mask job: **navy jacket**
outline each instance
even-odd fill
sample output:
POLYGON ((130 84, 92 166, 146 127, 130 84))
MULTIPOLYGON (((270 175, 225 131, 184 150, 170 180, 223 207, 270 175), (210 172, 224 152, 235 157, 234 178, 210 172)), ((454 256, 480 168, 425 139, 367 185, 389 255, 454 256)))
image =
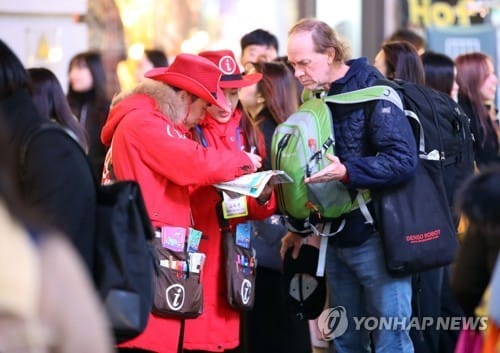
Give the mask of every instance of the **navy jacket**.
MULTIPOLYGON (((336 142, 335 151, 342 163, 346 166, 349 177, 348 186, 359 188, 377 189, 389 185, 397 184, 410 178, 414 174, 417 164, 417 154, 415 140, 408 120, 402 111, 389 102, 381 100, 374 103, 357 104, 347 108, 336 104, 329 104, 332 111, 336 142)), ((332 83, 328 95, 356 90, 370 86, 378 79, 383 78, 381 74, 363 58, 347 61, 350 68, 344 77, 332 83)))
MULTIPOLYGON (((415 140, 409 123, 403 111, 390 102, 383 100, 368 103, 345 105, 328 103, 332 112, 335 140, 335 153, 346 167, 348 175, 347 187, 375 190, 405 181, 414 175, 418 160, 415 140)), ((356 90, 373 85, 375 80, 383 78, 379 71, 369 64, 365 58, 351 60, 346 63, 350 68, 345 76, 331 83, 329 95, 356 90)), ((344 216, 346 223, 344 230, 329 240, 338 247, 350 247, 359 245, 376 233, 376 229, 371 225, 365 223, 365 217, 358 211, 354 211, 344 216)))

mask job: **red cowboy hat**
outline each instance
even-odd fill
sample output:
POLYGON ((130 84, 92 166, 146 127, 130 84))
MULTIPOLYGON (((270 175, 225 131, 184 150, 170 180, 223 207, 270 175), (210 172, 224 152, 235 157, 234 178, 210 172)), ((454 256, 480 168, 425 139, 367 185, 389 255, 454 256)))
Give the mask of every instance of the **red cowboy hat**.
POLYGON ((214 104, 220 108, 230 112, 230 108, 224 95, 219 85, 221 75, 221 71, 214 64, 208 60, 199 56, 191 54, 178 54, 174 61, 169 67, 160 67, 150 70, 144 74, 145 77, 162 82, 188 92, 204 100, 209 103, 214 104))
POLYGON ((234 53, 230 50, 220 50, 216 51, 204 51, 199 53, 200 56, 208 59, 215 64, 216 64, 223 74, 220 81, 220 88, 239 88, 249 86, 254 84, 261 80, 263 74, 259 73, 255 73, 242 75, 234 57, 234 53))

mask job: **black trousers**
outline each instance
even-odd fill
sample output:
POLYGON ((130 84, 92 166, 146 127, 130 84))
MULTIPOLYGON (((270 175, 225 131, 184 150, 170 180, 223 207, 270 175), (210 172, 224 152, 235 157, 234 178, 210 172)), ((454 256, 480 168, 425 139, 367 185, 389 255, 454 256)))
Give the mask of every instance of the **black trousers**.
POLYGON ((432 317, 434 324, 424 330, 418 330, 412 327, 410 331, 415 353, 453 353, 458 337, 459 331, 447 330, 437 330, 435 323, 438 318, 455 317, 462 317, 463 313, 456 300, 452 292, 449 281, 449 267, 442 267, 419 273, 413 276, 412 281, 412 316, 420 318, 425 317, 432 317))

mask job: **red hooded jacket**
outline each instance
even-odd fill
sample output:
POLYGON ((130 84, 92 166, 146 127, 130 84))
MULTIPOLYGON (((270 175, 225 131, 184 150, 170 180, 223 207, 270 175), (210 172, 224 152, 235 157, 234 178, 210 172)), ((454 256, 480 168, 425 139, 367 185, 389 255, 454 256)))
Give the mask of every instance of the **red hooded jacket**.
MULTIPOLYGON (((195 319, 187 320, 184 341, 184 347, 191 350, 220 351, 234 348, 239 345, 240 312, 230 307, 226 298, 225 265, 222 250, 222 241, 217 212, 217 206, 221 199, 219 192, 212 186, 192 188, 191 197, 192 211, 196 229, 201 230, 203 234, 199 250, 207 255, 203 270, 202 284, 204 293, 203 314, 195 319)), ((207 114, 201 125, 203 135, 208 146, 215 147, 220 151, 233 151, 250 150, 244 135, 240 128, 241 111, 237 108, 229 121, 223 124, 219 123, 207 114)), ((238 223, 244 222, 248 219, 263 219, 273 214, 277 208, 274 193, 266 205, 260 206, 255 198, 247 197, 248 217, 233 218, 230 223, 233 227, 238 223)), ((264 152, 263 138, 258 150, 264 152)))
MULTIPOLYGON (((186 109, 170 87, 158 82, 150 81, 136 87, 131 95, 121 95, 115 99, 109 115, 101 134, 101 140, 106 146, 111 146, 106 161, 105 172, 112 161, 116 180, 136 180, 141 187, 147 210, 155 227, 166 225, 188 227, 192 225, 191 209, 188 186, 206 185, 229 180, 254 170, 251 161, 244 153, 225 150, 219 151, 213 148, 204 148, 196 142, 188 138, 187 132, 180 122, 186 114, 186 109)), ((132 347, 145 349, 160 353, 176 352, 180 325, 180 320, 157 317, 151 314, 145 331, 134 339, 124 343, 119 347, 132 347)))

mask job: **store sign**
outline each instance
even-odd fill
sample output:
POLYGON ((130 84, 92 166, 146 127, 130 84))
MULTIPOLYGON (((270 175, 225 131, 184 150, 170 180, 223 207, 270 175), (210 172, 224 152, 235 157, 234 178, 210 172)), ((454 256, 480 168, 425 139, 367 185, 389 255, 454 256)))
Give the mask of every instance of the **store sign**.
POLYGON ((456 5, 452 5, 448 2, 444 1, 418 0, 408 0, 408 5, 409 19, 412 24, 425 27, 432 26, 436 26, 440 27, 457 25, 462 26, 467 26, 471 24, 470 13, 467 7, 468 0, 459 0, 456 5))
POLYGON ((488 53, 495 61, 497 49, 497 41, 496 28, 491 25, 474 25, 469 27, 450 27, 446 28, 434 27, 430 27, 426 29, 427 47, 430 50, 443 53, 454 59, 458 55, 463 53, 476 51, 488 53))

